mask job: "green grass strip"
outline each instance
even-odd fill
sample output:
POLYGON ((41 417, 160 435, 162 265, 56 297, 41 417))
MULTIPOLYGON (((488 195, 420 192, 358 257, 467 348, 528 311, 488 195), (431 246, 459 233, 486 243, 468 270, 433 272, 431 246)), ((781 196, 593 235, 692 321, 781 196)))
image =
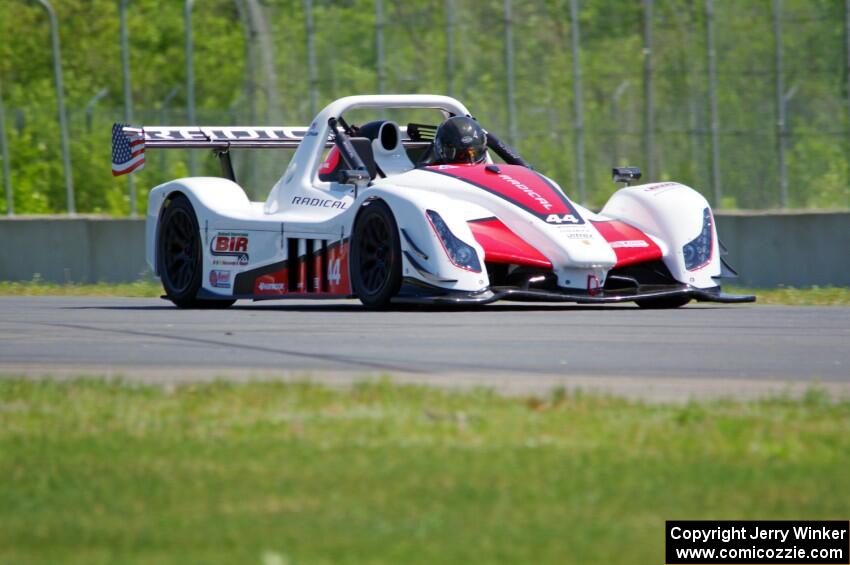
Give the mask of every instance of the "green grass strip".
POLYGON ((340 390, 305 384, 257 383, 153 387, 95 381, 71 382, 4 380, 0 390, 0 563, 423 563, 663 563, 664 519, 847 519, 850 494, 850 403, 831 403, 815 389, 802 400, 777 399, 750 403, 716 402, 682 406, 648 405, 610 398, 558 392, 546 399, 504 398, 488 391, 454 392, 377 382, 340 390))
MULTIPOLYGON (((133 283, 115 284, 100 283, 96 284, 65 284, 47 283, 37 278, 32 281, 20 282, 0 281, 0 296, 102 296, 127 297, 158 297, 165 293, 157 280, 141 280, 133 283)), ((724 291, 739 294, 756 294, 758 304, 779 305, 828 306, 850 306, 850 287, 838 287, 832 286, 816 287, 798 288, 788 287, 769 289, 734 287, 724 287, 724 291)))
POLYGON ((122 297, 158 297, 165 293, 162 286, 158 280, 143 279, 132 283, 108 283, 86 284, 68 283, 62 284, 45 282, 38 277, 31 281, 0 281, 0 295, 13 296, 99 296, 122 297))
MULTIPOLYGON (((65 284, 49 283, 37 278, 31 281, 19 282, 0 281, 0 296, 110 296, 140 298, 158 297, 165 293, 157 280, 140 280, 132 283, 116 284, 99 283, 95 284, 81 284, 69 283, 65 284)), ((850 306, 850 287, 831 286, 800 288, 787 287, 779 288, 749 288, 733 287, 724 287, 724 291, 736 294, 756 294, 759 304, 806 306, 850 306)))
POLYGON ((736 294, 756 294, 758 304, 777 305, 822 306, 850 306, 850 287, 826 286, 822 287, 814 286, 805 288, 784 287, 768 289, 762 289, 735 287, 724 287, 724 292, 736 294))

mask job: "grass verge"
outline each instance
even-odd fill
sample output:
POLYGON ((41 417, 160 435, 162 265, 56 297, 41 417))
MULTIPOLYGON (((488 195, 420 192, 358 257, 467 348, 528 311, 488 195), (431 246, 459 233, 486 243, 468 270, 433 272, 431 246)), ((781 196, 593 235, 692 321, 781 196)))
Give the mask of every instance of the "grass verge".
MULTIPOLYGON (((47 283, 37 278, 32 281, 20 282, 0 281, 0 295, 33 296, 104 296, 127 297, 159 297, 165 293, 161 285, 157 280, 141 280, 132 283, 118 284, 77 284, 71 283, 65 284, 47 283)), ((739 287, 724 287, 724 291, 736 294, 756 294, 759 304, 779 305, 842 306, 850 305, 850 287, 840 287, 826 286, 826 287, 759 289, 739 287)))
POLYGON ((724 287, 724 291, 735 294, 756 294, 758 304, 775 305, 827 306, 850 306, 850 287, 842 287, 828 286, 822 287, 814 286, 806 288, 783 287, 770 289, 760 289, 736 287, 724 287))
POLYGON ((169 389, 94 381, 70 382, 3 380, 0 391, 0 562, 21 563, 595 563, 663 563, 664 519, 847 519, 850 497, 850 403, 831 403, 815 390, 799 401, 780 399, 750 403, 717 402, 679 406, 650 406, 616 399, 556 392, 548 399, 503 398, 485 390, 462 393, 377 382, 339 391, 305 383, 200 384, 169 389))
POLYGON ((137 282, 112 284, 108 283, 87 284, 67 283, 63 284, 51 283, 36 278, 31 281, 0 281, 0 295, 15 296, 103 296, 126 297, 158 297, 165 293, 158 280, 141 279, 137 282))

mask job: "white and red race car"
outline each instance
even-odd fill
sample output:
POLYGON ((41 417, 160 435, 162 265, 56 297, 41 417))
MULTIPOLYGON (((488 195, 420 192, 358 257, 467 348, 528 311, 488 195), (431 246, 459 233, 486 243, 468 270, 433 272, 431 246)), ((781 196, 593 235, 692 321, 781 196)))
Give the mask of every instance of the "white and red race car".
MULTIPOLYGON (((535 170, 489 131, 485 163, 469 165, 428 164, 436 125, 410 123, 404 127, 384 118, 359 126, 345 122, 354 110, 434 112, 435 117, 469 116, 468 110, 454 98, 434 95, 371 95, 340 98, 323 109, 309 127, 135 127, 115 125, 113 143, 131 171, 144 148, 212 148, 221 160, 223 176, 182 178, 154 187, 149 194, 146 223, 146 260, 161 279, 168 298, 179 307, 226 307, 237 299, 358 298, 370 308, 398 303, 483 304, 502 299, 588 303, 634 302, 643 307, 678 307, 690 301, 749 302, 753 297, 721 294, 717 278, 734 274, 724 263, 711 209, 704 197, 689 187, 673 182, 628 186, 616 192, 598 214, 571 201, 555 182, 535 170), (234 177, 228 151, 243 148, 295 148, 292 159, 265 202, 251 202, 234 177), (130 152, 124 139, 135 139, 130 152)), ((614 169, 615 180, 628 182, 641 176, 637 169, 614 169)))

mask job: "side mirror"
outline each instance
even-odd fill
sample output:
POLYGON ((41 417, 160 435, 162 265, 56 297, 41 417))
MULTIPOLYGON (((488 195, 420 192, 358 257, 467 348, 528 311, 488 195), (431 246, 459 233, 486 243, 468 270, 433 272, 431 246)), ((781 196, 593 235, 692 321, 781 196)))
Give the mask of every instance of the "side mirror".
POLYGON ((614 167, 612 170, 612 180, 616 183, 621 182, 628 186, 634 181, 636 181, 640 179, 642 175, 640 169, 637 167, 614 167))
POLYGON ((357 195, 358 191, 368 186, 371 180, 368 170, 364 169, 347 169, 339 171, 339 184, 350 184, 355 186, 355 198, 357 195))

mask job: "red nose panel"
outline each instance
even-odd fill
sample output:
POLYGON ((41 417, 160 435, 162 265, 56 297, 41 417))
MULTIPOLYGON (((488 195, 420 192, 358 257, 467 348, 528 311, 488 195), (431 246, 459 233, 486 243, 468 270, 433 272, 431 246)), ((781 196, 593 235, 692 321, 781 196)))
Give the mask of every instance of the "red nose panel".
POLYGON ((622 267, 634 264, 661 259, 662 255, 661 249, 646 234, 634 227, 624 222, 616 220, 608 221, 591 221, 593 225, 614 250, 617 260, 615 267, 622 267))
POLYGON ((518 236, 499 220, 495 218, 485 219, 468 222, 475 239, 484 249, 485 261, 495 263, 503 263, 524 265, 548 268, 552 268, 552 263, 540 252, 518 236))

